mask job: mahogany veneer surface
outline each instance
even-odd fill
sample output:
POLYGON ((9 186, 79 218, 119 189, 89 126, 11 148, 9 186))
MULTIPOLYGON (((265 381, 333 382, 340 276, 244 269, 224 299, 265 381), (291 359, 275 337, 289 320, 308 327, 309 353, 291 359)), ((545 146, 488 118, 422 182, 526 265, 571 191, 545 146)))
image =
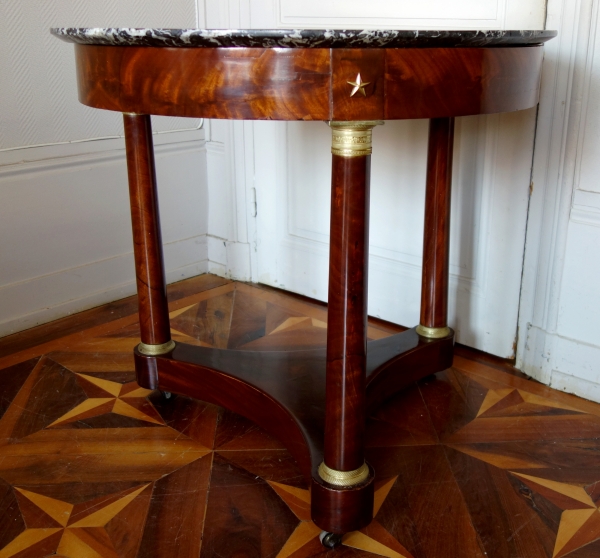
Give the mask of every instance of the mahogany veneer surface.
POLYGON ((211 49, 132 46, 106 46, 75 44, 80 103, 93 107, 129 113, 210 118, 270 120, 359 120, 431 118, 483 114, 521 110, 535 106, 538 101, 543 48, 539 46, 496 48, 447 48, 351 49, 300 48, 288 49, 260 48, 217 48, 211 49), (365 83, 364 95, 349 96, 353 87, 348 83, 360 74, 365 83))
MULTIPOLYGON (((0 557, 37 558, 56 555, 66 557, 239 557, 380 556, 414 558, 552 557, 589 558, 600 556, 600 405, 552 390, 513 373, 509 366, 463 349, 455 356, 454 367, 406 389, 369 417, 366 432, 367 460, 375 467, 375 520, 366 529, 345 535, 343 547, 327 552, 318 541, 319 530, 310 520, 310 497, 303 475, 282 444, 245 419, 219 407, 179 396, 169 400, 136 385, 132 349, 139 341, 138 317, 133 308, 108 321, 99 309, 97 323, 85 314, 79 332, 72 323, 61 339, 49 325, 41 328, 37 347, 31 330, 23 346, 9 339, 0 342, 0 557)), ((280 292, 204 276, 175 288, 178 298, 169 305, 174 340, 209 347, 251 350, 308 349, 325 346, 327 308, 280 292)), ((368 339, 384 339, 401 328, 370 320, 368 339)))

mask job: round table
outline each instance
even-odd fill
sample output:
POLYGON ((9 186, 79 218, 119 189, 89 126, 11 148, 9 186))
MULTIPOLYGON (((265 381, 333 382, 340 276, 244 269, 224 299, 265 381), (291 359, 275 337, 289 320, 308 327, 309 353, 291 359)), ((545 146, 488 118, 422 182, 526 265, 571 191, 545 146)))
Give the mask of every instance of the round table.
MULTIPOLYGON (((365 415, 412 382, 452 366, 454 333, 447 325, 449 228, 454 117, 521 110, 537 105, 544 42, 557 35, 554 31, 265 30, 136 29, 58 28, 51 33, 75 45, 79 100, 87 106, 122 112, 124 121, 140 319, 141 341, 134 353, 138 383, 143 387, 187 395, 223 406, 252 420, 285 444, 311 485, 311 517, 324 531, 338 535, 367 526, 372 519, 375 471, 364 461, 365 415), (282 120, 317 120, 328 122, 332 131, 332 184, 327 349, 280 352, 235 351, 194 346, 171 341, 150 119, 151 115, 233 119, 282 120), (420 325, 385 339, 367 342, 367 299, 369 188, 372 129, 387 119, 430 118, 420 325)), ((324 542, 334 546, 337 538, 329 535, 324 542)))

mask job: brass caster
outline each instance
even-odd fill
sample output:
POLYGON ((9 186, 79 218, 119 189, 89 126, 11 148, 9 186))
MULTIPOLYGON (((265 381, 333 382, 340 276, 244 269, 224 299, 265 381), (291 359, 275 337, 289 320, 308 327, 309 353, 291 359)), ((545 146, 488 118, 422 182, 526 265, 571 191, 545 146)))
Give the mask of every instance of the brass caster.
POLYGON ((333 549, 341 545, 343 535, 322 531, 319 536, 320 541, 323 546, 329 549, 333 549))

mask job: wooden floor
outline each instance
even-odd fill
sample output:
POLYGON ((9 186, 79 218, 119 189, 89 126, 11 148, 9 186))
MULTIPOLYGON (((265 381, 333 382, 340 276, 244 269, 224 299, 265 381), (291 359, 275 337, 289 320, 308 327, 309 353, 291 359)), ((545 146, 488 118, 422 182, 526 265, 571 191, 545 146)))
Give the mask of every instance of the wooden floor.
MULTIPOLYGON (((376 518, 368 528, 344 536, 344 546, 327 553, 318 542, 319 529, 309 519, 310 494, 302 477, 283 445, 245 419, 217 407, 183 397, 168 400, 135 384, 132 351, 139 339, 134 300, 127 300, 0 340, 0 558, 87 557, 346 557, 481 558, 600 557, 600 406, 524 379, 507 365, 463 349, 455 358, 454 367, 399 394, 368 421, 367 458, 377 471, 376 518)), ((326 341, 326 308, 277 291, 204 276, 172 287, 171 321, 174 339, 207 346, 267 350, 316 346, 326 341)), ((398 330, 373 321, 368 337, 378 339, 398 330)))

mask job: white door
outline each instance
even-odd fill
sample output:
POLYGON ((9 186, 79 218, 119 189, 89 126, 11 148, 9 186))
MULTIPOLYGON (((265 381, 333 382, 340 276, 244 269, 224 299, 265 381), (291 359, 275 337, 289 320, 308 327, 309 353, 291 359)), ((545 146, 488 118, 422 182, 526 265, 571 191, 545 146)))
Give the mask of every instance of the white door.
MULTIPOLYGON (((513 357, 516 337, 519 296, 529 194, 536 109, 515 113, 457 119, 453 181, 449 319, 459 342, 504 357, 513 357)), ((330 131, 323 122, 258 122, 253 124, 254 168, 257 207, 254 275, 260 282, 322 300, 327 299, 330 192, 330 131)), ((418 324, 428 121, 390 121, 374 130, 372 165, 369 279, 369 314, 409 327, 418 324)), ((433 0, 419 3, 408 0, 373 0, 367 3, 357 0, 250 0, 247 20, 253 28, 316 28, 333 27, 458 28, 541 29, 544 23, 544 5, 538 0, 433 0)))

